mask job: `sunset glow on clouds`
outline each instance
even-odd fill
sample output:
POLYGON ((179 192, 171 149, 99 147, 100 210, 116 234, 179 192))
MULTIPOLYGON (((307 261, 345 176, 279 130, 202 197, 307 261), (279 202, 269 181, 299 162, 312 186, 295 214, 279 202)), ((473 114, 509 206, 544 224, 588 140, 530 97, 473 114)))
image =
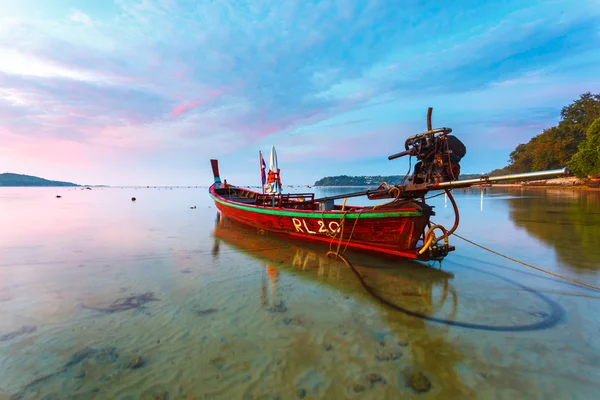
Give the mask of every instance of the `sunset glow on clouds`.
POLYGON ((231 182, 254 184, 259 181, 258 150, 267 156, 272 144, 277 147, 284 184, 310 183, 329 174, 403 174, 406 170, 405 161, 387 161, 387 156, 403 149, 405 137, 424 130, 427 106, 434 107, 434 126, 450 126, 468 148, 462 171, 473 174, 504 166, 513 147, 558 122, 560 109, 587 91, 600 92, 600 4, 598 0, 560 1, 456 2, 427 1, 419 2, 343 0, 335 1, 251 1, 123 0, 88 2, 71 0, 0 0, 0 172, 16 172, 81 183, 120 185, 210 185, 209 157, 219 157, 222 173, 231 182))

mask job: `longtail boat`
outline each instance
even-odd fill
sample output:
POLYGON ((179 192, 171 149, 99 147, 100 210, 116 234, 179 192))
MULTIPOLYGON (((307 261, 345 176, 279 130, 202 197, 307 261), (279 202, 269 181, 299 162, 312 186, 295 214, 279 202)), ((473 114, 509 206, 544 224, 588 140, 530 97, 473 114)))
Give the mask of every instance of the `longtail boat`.
POLYGON ((466 147, 456 136, 450 135, 452 128, 431 129, 431 107, 427 115, 427 131, 407 138, 404 151, 387 157, 391 160, 406 156, 418 159, 411 174, 407 174, 400 184, 390 185, 384 182, 376 189, 320 198, 315 198, 314 193, 290 193, 284 194, 280 192, 281 186, 277 165, 273 166, 273 150, 269 175, 271 190, 267 193, 260 193, 221 181, 218 160, 211 159, 214 181, 209 190, 209 194, 224 217, 247 226, 295 239, 333 244, 339 251, 349 248, 394 257, 425 261, 442 259, 456 248, 449 244, 449 237, 457 229, 459 221, 458 208, 451 194, 452 188, 461 188, 507 180, 557 176, 568 174, 567 168, 553 170, 498 176, 483 175, 476 179, 460 180, 460 161, 466 153, 466 147), (430 218, 435 215, 433 207, 427 204, 425 196, 432 191, 444 191, 452 203, 456 218, 453 227, 448 229, 440 225, 432 225, 430 218), (368 206, 349 206, 336 204, 335 200, 364 196, 371 200, 391 199, 385 203, 368 206))

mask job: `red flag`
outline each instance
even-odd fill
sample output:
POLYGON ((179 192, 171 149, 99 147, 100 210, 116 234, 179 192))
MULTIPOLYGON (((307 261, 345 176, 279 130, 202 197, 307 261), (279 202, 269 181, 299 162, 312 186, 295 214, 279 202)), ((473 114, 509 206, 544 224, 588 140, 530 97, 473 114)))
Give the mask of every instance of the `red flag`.
POLYGON ((261 171, 261 175, 262 185, 264 186, 266 182, 266 164, 263 158, 262 153, 263 152, 259 151, 260 161, 261 171))

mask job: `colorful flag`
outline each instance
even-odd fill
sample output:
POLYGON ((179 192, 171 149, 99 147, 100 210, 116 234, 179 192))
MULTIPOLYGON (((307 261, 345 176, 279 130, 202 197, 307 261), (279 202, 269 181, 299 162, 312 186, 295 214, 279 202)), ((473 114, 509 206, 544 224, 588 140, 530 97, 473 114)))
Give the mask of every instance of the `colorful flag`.
POLYGON ((274 146, 272 146, 270 160, 270 164, 269 171, 267 179, 266 193, 281 195, 280 169, 278 167, 277 155, 274 146))
POLYGON ((261 173, 262 185, 264 186, 266 182, 266 164, 263 158, 262 153, 263 152, 259 151, 260 159, 261 173))

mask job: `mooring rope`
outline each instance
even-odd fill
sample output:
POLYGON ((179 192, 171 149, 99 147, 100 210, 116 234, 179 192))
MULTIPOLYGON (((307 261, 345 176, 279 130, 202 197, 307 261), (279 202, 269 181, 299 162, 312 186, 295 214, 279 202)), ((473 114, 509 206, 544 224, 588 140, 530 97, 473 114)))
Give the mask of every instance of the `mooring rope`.
POLYGON ((350 243, 355 229, 358 221, 364 209, 365 208, 361 208, 355 220, 355 222, 351 231, 348 239, 345 246, 343 252, 342 250, 342 255, 347 250, 348 246, 350 243))
MULTIPOLYGON (((540 330, 552 326, 560 321, 562 313, 560 306, 556 303, 542 294, 524 286, 518 283, 516 285, 538 297, 550 307, 550 314, 541 321, 526 325, 519 325, 515 326, 511 325, 497 326, 458 321, 451 319, 440 318, 410 310, 392 302, 386 299, 373 290, 365 281, 361 274, 357 270, 347 257, 335 251, 330 251, 326 253, 327 257, 333 256, 343 261, 355 275, 366 292, 383 304, 395 310, 410 316, 445 325, 471 329, 478 330, 506 332, 518 332, 540 330)), ((506 280, 507 279, 486 271, 487 274, 493 275, 501 279, 506 280)), ((452 292, 455 302, 456 300, 456 293, 452 292)))
POLYGON ((589 284, 561 275, 551 272, 535 266, 513 258, 506 255, 493 250, 482 245, 478 244, 455 233, 453 235, 475 246, 492 253, 512 261, 546 274, 562 279, 569 282, 589 288, 595 290, 600 291, 600 287, 589 284))

